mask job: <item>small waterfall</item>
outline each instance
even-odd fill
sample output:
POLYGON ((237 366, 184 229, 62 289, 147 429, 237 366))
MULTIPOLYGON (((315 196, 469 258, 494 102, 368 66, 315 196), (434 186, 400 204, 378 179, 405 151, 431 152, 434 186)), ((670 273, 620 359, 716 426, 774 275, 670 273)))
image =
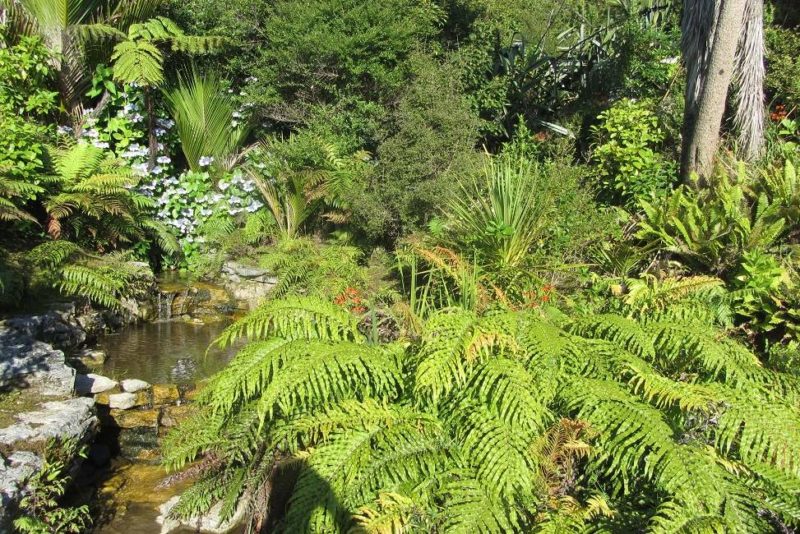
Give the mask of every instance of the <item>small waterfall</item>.
POLYGON ((172 292, 166 292, 158 291, 158 318, 161 320, 168 320, 172 318, 172 305, 177 293, 172 292))

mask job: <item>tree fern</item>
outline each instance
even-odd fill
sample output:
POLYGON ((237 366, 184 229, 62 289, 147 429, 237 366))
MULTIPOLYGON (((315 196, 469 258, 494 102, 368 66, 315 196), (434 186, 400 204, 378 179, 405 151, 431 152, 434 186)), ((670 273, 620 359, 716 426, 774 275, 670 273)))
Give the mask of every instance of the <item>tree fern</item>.
MULTIPOLYGON (((626 317, 611 315, 546 321, 547 314, 500 311, 481 315, 458 308, 431 314, 417 343, 367 344, 343 310, 310 297, 269 302, 227 330, 219 343, 249 338, 229 367, 214 377, 201 397, 199 412, 167 438, 166 458, 176 469, 202 457, 204 496, 188 493, 180 510, 197 510, 222 500, 231 511, 231 495, 255 495, 281 480, 284 465, 300 471, 295 482, 285 482, 291 495, 285 514, 270 520, 285 532, 388 532, 419 529, 444 532, 581 531, 647 529, 654 532, 769 531, 763 509, 788 525, 798 525, 800 436, 795 382, 762 367, 754 356, 708 324, 701 328, 651 317, 652 307, 626 317)), ((253 524, 264 525, 269 504, 253 511, 253 524)), ((662 311, 669 310, 668 297, 647 298, 662 311)))

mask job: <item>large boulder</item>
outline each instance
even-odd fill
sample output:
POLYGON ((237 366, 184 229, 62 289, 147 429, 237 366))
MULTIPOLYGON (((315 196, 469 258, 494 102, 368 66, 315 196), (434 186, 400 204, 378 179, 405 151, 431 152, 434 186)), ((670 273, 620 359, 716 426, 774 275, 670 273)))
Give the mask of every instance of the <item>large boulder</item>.
POLYGON ((41 469, 43 461, 39 455, 28 451, 16 451, 4 459, 0 459, 0 532, 5 532, 4 528, 10 520, 10 514, 16 506, 25 488, 25 482, 33 474, 41 469))
POLYGON ((42 403, 36 410, 21 413, 16 415, 17 422, 5 428, 0 429, 0 448, 7 450, 41 450, 47 440, 52 438, 67 439, 74 439, 81 442, 88 441, 97 430, 98 422, 94 409, 94 399, 82 397, 42 403))
POLYGON ((258 267, 250 266, 233 261, 228 261, 223 264, 221 278, 224 286, 237 302, 241 303, 240 307, 246 309, 252 309, 258 306, 271 292, 278 282, 277 278, 266 270, 258 267))
POLYGON ((75 380, 75 370, 66 364, 64 353, 41 341, 36 341, 31 337, 12 327, 0 325, 0 388, 33 389, 42 396, 66 396, 71 394, 75 380))

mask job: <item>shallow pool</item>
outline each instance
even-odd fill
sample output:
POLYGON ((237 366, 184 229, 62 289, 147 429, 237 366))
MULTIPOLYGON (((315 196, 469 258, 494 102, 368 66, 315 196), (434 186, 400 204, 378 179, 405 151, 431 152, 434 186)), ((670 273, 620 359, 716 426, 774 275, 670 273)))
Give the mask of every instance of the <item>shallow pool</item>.
POLYGON ((127 327, 117 333, 109 334, 99 339, 99 347, 105 351, 107 356, 102 373, 115 379, 136 378, 152 383, 176 383, 181 384, 192 383, 207 377, 222 369, 235 353, 235 349, 221 350, 215 347, 206 354, 207 349, 212 342, 230 322, 197 323, 178 321, 161 321, 127 327))

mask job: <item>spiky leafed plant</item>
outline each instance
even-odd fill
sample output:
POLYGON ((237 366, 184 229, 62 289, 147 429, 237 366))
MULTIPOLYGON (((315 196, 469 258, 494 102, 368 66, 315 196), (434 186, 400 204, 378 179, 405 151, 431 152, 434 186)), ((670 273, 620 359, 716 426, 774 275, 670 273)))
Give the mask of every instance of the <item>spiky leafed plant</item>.
POLYGON ((569 318, 555 312, 498 312, 482 315, 450 308, 430 315, 420 343, 369 344, 358 331, 353 317, 336 306, 307 297, 269 302, 227 329, 217 342, 224 345, 246 336, 249 341, 224 371, 214 377, 202 394, 197 414, 167 438, 166 462, 177 470, 202 457, 192 471, 200 477, 182 498, 175 513, 191 515, 222 500, 224 517, 246 503, 256 529, 290 532, 521 532, 536 531, 769 532, 772 524, 800 525, 800 417, 796 410, 800 389, 793 378, 764 369, 753 354, 715 329, 708 313, 695 317, 638 309, 636 319, 616 314, 569 318))
POLYGON ((247 122, 236 121, 236 105, 231 95, 226 92, 222 80, 212 75, 201 75, 195 71, 190 75, 181 79, 177 86, 165 92, 165 96, 176 124, 183 152, 191 169, 200 172, 206 167, 201 158, 213 158, 212 167, 222 171, 229 170, 240 160, 244 143, 249 132, 249 126, 247 122))
POLYGON ((88 67, 86 63, 88 46, 124 37, 123 31, 131 24, 151 17, 160 3, 160 0, 0 0, 0 4, 6 11, 8 19, 17 33, 41 36, 52 53, 62 99, 76 126, 80 126, 82 113, 81 98, 86 87, 88 67))
POLYGON ((335 144, 312 135, 300 134, 291 136, 285 140, 272 139, 258 144, 252 154, 253 163, 247 167, 248 174, 256 184, 269 210, 275 219, 280 237, 284 239, 293 239, 299 236, 305 223, 320 210, 323 218, 334 223, 344 223, 348 220, 351 207, 344 198, 357 180, 367 172, 365 161, 369 158, 368 153, 360 151, 348 157, 341 155, 341 149, 335 144))
POLYGON ((546 217, 552 204, 547 191, 542 189, 544 181, 539 179, 541 171, 531 162, 523 158, 500 158, 487 160, 483 173, 462 183, 460 192, 449 200, 446 209, 455 238, 466 250, 476 250, 484 263, 498 268, 517 267, 528 254, 547 223, 546 217))

